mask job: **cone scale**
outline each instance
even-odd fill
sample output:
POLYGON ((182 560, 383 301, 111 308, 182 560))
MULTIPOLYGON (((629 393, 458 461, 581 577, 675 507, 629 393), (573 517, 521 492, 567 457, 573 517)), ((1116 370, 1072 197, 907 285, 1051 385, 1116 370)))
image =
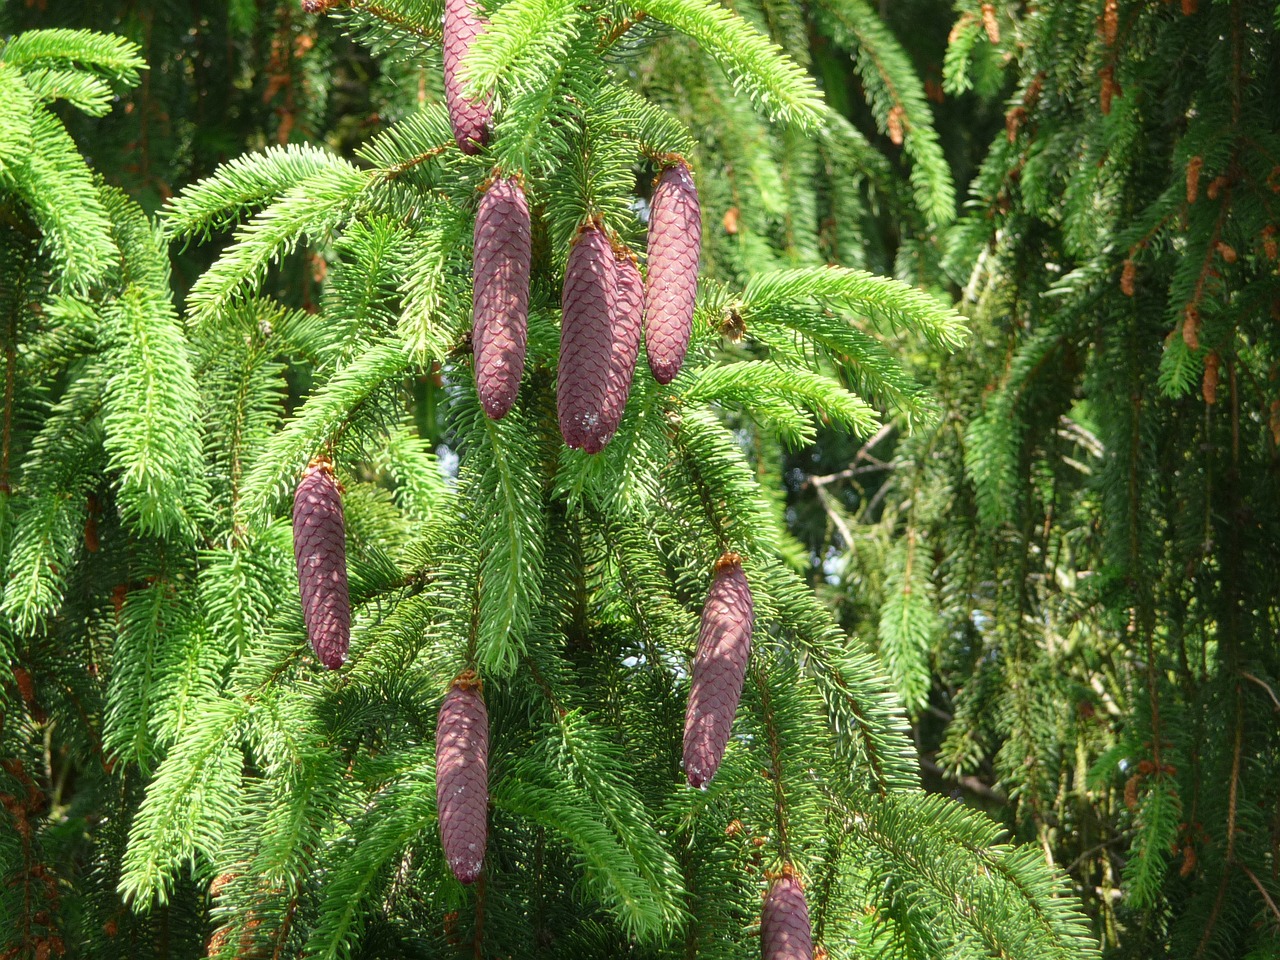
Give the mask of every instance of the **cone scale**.
POLYGON ((473 246, 473 322, 472 339, 477 390, 486 415, 498 420, 510 410, 518 391, 526 357, 531 240, 530 213, 522 187, 513 177, 495 179, 481 200, 476 216, 473 246))
POLYGON ((310 464, 296 490, 293 508, 293 532, 296 564, 305 625, 311 647, 321 662, 330 669, 338 669, 345 661, 349 645, 350 623, 350 606, 345 555, 345 530, 340 491, 329 462, 321 457, 310 464))
POLYGON ((648 236, 648 278, 645 289, 644 316, 646 349, 652 374, 659 383, 667 384, 679 373, 689 344, 696 293, 701 234, 700 205, 691 172, 684 161, 664 168, 656 184, 651 201, 648 236))
POLYGON ((803 887, 789 864, 780 876, 774 879, 764 899, 761 916, 761 928, 762 960, 813 960, 812 934, 808 909, 803 887))
POLYGON ((469 99, 463 95, 464 85, 460 72, 462 62, 476 36, 483 30, 485 23, 476 13, 477 5, 474 0, 445 0, 443 23, 443 53, 446 102, 455 139, 464 153, 475 154, 488 142, 492 116, 487 102, 469 99))
POLYGON ((557 408, 560 430, 567 445, 591 453, 600 452, 613 434, 605 420, 614 361, 614 337, 613 322, 617 298, 617 274, 613 252, 603 232, 593 224, 582 228, 569 255, 562 294, 562 321, 557 393, 557 408))
POLYGON ((488 780, 488 718, 480 678, 468 669, 455 678, 440 708, 436 736, 436 778, 439 831, 443 850, 451 871, 461 883, 470 884, 478 878, 483 867, 487 838, 488 780))
POLYGON ((701 788, 715 776, 726 749, 743 686, 750 649, 754 619, 752 595, 741 565, 741 558, 735 553, 726 553, 719 560, 702 614, 685 722, 683 758, 686 775, 690 786, 701 788))

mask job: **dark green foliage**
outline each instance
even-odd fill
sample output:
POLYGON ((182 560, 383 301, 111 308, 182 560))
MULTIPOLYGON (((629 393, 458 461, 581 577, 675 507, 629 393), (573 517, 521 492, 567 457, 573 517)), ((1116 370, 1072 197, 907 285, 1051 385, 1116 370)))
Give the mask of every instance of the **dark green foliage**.
MULTIPOLYGON (((94 33, 22 32, 0 54, 0 334, 6 373, 0 500, 0 651, 14 680, 3 685, 0 853, 0 951, 97 956, 736 956, 755 951, 766 879, 787 864, 805 881, 814 941, 836 958, 948 955, 1067 959, 1097 955, 1077 903, 1038 845, 1014 846, 984 814, 924 792, 899 693, 918 710, 931 656, 950 621, 930 607, 975 596, 926 573, 945 534, 926 531, 927 497, 886 581, 899 600, 883 609, 880 652, 838 627, 810 584, 826 572, 795 539, 776 485, 782 454, 905 426, 957 435, 909 372, 963 345, 964 322, 928 290, 888 277, 899 240, 903 275, 931 282, 968 255, 938 234, 953 217, 953 184, 910 56, 869 5, 661 1, 646 7, 525 0, 494 4, 453 79, 467 100, 493 105, 488 147, 460 150, 445 99, 438 2, 352 0, 305 15, 293 1, 211 5, 148 4, 86 16, 145 42, 146 71, 129 42, 94 33), (615 251, 644 249, 644 206, 654 174, 677 155, 697 171, 703 259, 684 366, 668 385, 637 376, 625 401, 611 400, 608 444, 591 456, 562 443, 556 412, 564 281, 579 226, 594 223, 611 277, 615 251), (494 173, 523 179, 530 218, 526 363, 520 391, 501 420, 488 419, 467 358, 476 211, 494 173), (682 777, 680 732, 708 570, 727 551, 743 555, 756 628, 732 731, 714 781, 694 791, 682 777), (351 623, 349 658, 339 671, 321 671, 308 655, 287 504, 307 463, 323 453, 341 482, 351 623), (484 676, 489 810, 449 811, 435 748, 441 694, 465 668, 484 676), (825 104, 809 71, 811 31, 853 58, 868 114, 825 104), (449 870, 455 814, 473 835, 485 820, 484 874, 465 888, 449 870), (76 142, 109 179, 131 187, 161 224, 90 171, 76 142), (905 160, 889 159, 868 139, 902 133, 905 160), (163 239, 173 240, 182 313, 174 307, 163 239), (132 109, 111 111, 109 92, 133 86, 132 109)), ((1153 852, 1167 835, 1174 773, 1158 768, 1143 782, 1153 852)), ((1034 786, 1043 789, 1060 743, 1002 713, 982 721, 1045 746, 1034 786)), ((1005 625, 1029 653, 991 679, 994 704, 1010 671, 1045 678, 1022 620, 1005 625)), ((6 36, 40 18, 37 5, 0 11, 6 36)), ((71 18, 81 5, 66 4, 40 22, 71 18)), ((1046 701, 1069 687, 1038 685, 1046 701)))
POLYGON ((1280 511, 1276 216, 1278 51, 1274 4, 1250 1, 1149 4, 1120 0, 1096 4, 1053 2, 1018 7, 963 4, 946 52, 943 88, 970 103, 1004 104, 1005 118, 981 158, 963 216, 945 236, 937 281, 954 283, 976 337, 962 358, 943 360, 932 381, 952 417, 910 438, 859 452, 849 474, 823 480, 823 496, 846 506, 848 621, 874 630, 887 667, 913 712, 918 739, 942 780, 1002 814, 1019 837, 1037 842, 1069 871, 1106 946, 1116 957, 1253 957, 1274 955, 1280 923, 1275 867, 1277 646, 1280 511))

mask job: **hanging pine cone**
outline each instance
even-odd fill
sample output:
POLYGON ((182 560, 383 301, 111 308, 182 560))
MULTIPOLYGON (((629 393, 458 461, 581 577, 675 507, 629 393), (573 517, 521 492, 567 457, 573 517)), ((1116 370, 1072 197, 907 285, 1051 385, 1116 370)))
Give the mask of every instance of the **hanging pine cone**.
POLYGON ((790 865, 786 865, 782 875, 773 881, 763 903, 761 919, 762 960, 813 960, 812 932, 804 890, 790 865))
POLYGON ((751 644, 754 617, 752 595, 741 565, 741 558, 735 553, 727 553, 719 559, 702 615, 685 723, 683 757, 688 782, 695 787, 701 787, 713 778, 723 757, 742 690, 751 644))
POLYGON ((685 163, 681 161, 664 169, 655 187, 650 206, 648 245, 648 281, 645 288, 644 316, 646 344, 651 372, 659 383, 668 384, 680 371, 689 342, 696 294, 701 234, 700 206, 692 175, 685 163))
POLYGON ((482 696, 482 683, 474 671, 466 670, 455 679, 440 708, 436 737, 436 784, 439 829, 443 850, 452 872, 461 883, 470 884, 478 878, 483 865, 487 835, 488 781, 488 715, 482 696))
POLYGON ((611 366, 601 418, 602 448, 616 431, 623 415, 629 394, 639 347, 643 305, 643 282, 633 256, 627 251, 615 251, 616 308, 611 329, 611 366))
POLYGON ((472 338, 477 388, 484 411, 491 419, 499 419, 509 411, 517 395, 525 361, 531 244, 530 215, 523 189, 514 178, 501 178, 493 181, 480 203, 475 220, 473 252, 474 285, 472 338))
POLYGON ((476 36, 484 27, 484 22, 476 13, 476 0, 446 0, 443 21, 443 53, 446 102, 455 138, 463 152, 474 155, 488 142, 491 113, 487 102, 468 99, 463 94, 464 85, 459 74, 462 61, 476 36))
POLYGON ((561 432, 568 446, 595 453, 602 449, 612 435, 604 420, 613 363, 613 319, 617 297, 617 279, 613 252, 603 232, 593 224, 582 228, 570 253, 566 269, 562 298, 562 322, 557 394, 558 415, 561 432))
POLYGON ((346 565, 344 519, 340 493, 330 464, 325 458, 316 458, 308 467, 296 490, 293 509, 293 533, 297 570, 304 617, 309 641, 317 657, 328 669, 338 669, 345 661, 349 645, 350 623, 350 606, 346 565))

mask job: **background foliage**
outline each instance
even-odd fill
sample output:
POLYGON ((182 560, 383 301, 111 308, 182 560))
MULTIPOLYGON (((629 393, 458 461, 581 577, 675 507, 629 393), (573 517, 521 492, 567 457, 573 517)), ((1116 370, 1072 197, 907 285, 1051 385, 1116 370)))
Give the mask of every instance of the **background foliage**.
POLYGON ((289 3, 8 3, 1 11, 0 114, 0 320, 7 372, 0 491, 0 652, 8 663, 0 737, 0 951, 7 955, 455 955, 750 954, 762 870, 794 858, 807 880, 817 936, 834 957, 1088 956, 1087 928, 1109 957, 1274 957, 1280 950, 1276 712, 1280 710, 1280 395, 1276 5, 1263 0, 821 3, 693 3, 575 5, 509 0, 474 58, 473 80, 506 102, 491 158, 414 159, 450 137, 441 104, 438 3, 354 0, 318 18, 289 3), (593 207, 636 244, 655 151, 691 156, 704 208, 703 283, 691 370, 668 392, 638 388, 622 430, 602 458, 562 457, 546 423, 558 287, 534 288, 531 357, 518 415, 488 424, 457 377, 474 187, 494 163, 538 174, 547 278, 579 217, 593 207), (764 625, 737 729, 746 736, 705 795, 674 789, 681 678, 711 560, 725 543, 745 549, 764 625), (450 881, 434 841, 433 712, 470 639, 489 670, 496 759, 490 886, 474 896, 450 881), (283 497, 318 443, 335 448, 344 467, 354 596, 361 610, 350 671, 336 681, 299 662, 301 636, 283 497), (859 270, 897 277, 958 305, 971 332, 963 348, 953 315, 859 270), (1046 864, 1065 872, 1087 918, 1080 923, 1046 864), (749 28, 779 44, 797 68, 780 69, 749 28), (673 395, 687 407, 673 436, 663 426, 673 395), (120 40, 32 29, 106 30, 120 40), (658 490, 674 509, 645 515, 658 490), (787 750, 760 749, 779 730, 787 750))

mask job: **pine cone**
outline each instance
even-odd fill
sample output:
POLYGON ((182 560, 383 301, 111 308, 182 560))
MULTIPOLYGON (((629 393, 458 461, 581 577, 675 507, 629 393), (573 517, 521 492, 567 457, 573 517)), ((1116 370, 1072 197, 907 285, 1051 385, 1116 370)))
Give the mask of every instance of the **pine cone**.
POLYGON ((742 690, 751 644, 754 617, 752 596, 737 553, 726 553, 719 560, 703 611, 686 715, 683 756, 688 783, 700 788, 713 778, 723 757, 742 690))
POLYGON ((616 308, 611 329, 612 336, 610 373, 601 418, 601 427, 605 443, 616 432, 624 412, 630 389, 639 348, 643 305, 643 282, 633 257, 626 251, 615 253, 615 275, 617 295, 616 308))
POLYGON ((595 453, 602 449, 612 435, 604 420, 613 365, 613 318, 617 296, 615 260, 609 242, 598 227, 590 225, 581 230, 568 259, 562 295, 562 321, 557 396, 558 415, 561 432, 568 446, 595 453))
POLYGON ((346 565, 344 519, 339 489, 328 461, 320 458, 310 464, 296 490, 293 509, 293 531, 296 562, 304 617, 309 641, 317 657, 328 669, 338 669, 345 661, 349 645, 350 625, 350 606, 346 565))
POLYGON ((667 384, 679 373, 689 343, 696 294, 701 234, 700 206, 691 173, 682 161, 663 170, 653 193, 650 209, 648 248, 648 281, 646 285, 644 310, 646 345, 651 370, 658 383, 667 384))
POLYGON ((761 919, 762 960, 813 960, 812 935, 808 910, 803 888, 788 864, 782 876, 774 880, 764 900, 761 919))
POLYGON ((483 686, 474 671, 466 670, 455 679, 440 708, 436 737, 436 777, 439 830, 443 849, 451 870, 460 883, 470 884, 478 878, 483 865, 487 835, 488 783, 488 715, 481 693, 483 686))
POLYGON ((475 0, 446 0, 443 21, 443 53, 446 102, 455 138, 463 152, 474 155, 488 142, 491 113, 487 100, 478 102, 467 98, 463 95, 464 86, 459 75, 460 66, 475 37, 481 32, 486 23, 475 13, 477 6, 475 0))
POLYGON ((477 387, 483 408, 491 419, 500 419, 509 411, 517 395, 525 361, 531 244, 530 214, 523 190, 514 178, 502 178, 494 181, 480 202, 475 221, 473 253, 474 284, 472 337, 477 387))

